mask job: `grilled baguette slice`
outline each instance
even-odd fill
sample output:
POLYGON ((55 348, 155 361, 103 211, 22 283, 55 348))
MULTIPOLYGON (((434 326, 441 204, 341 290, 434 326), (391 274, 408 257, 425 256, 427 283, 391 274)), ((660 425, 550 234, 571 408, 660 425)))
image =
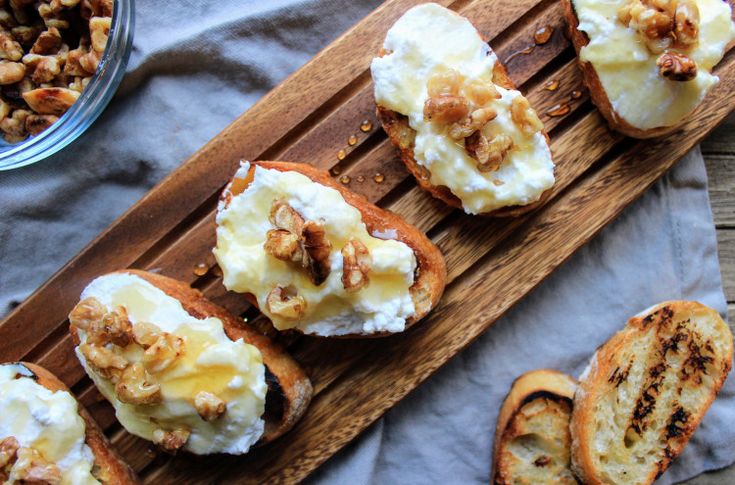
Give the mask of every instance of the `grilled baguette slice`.
POLYGON ((569 428, 575 385, 574 378, 554 370, 541 369, 528 372, 516 379, 500 410, 495 434, 493 468, 491 482, 496 485, 523 484, 578 484, 570 469, 570 454, 571 440, 569 428))
POLYGON ((586 484, 650 484, 667 469, 672 459, 680 454, 723 384, 731 367, 733 348, 733 337, 729 328, 716 311, 697 302, 670 301, 659 304, 632 318, 624 328, 598 349, 580 380, 575 396, 571 425, 573 469, 580 479, 586 484))
MULTIPOLYGON (((409 125, 408 117, 387 108, 377 105, 376 110, 377 116, 392 143, 399 152, 401 159, 416 180, 420 187, 429 192, 432 196, 441 200, 452 207, 462 209, 461 200, 451 192, 448 187, 433 185, 430 180, 431 176, 427 169, 417 163, 414 157, 414 141, 416 133, 409 125)), ((516 217, 531 211, 545 203, 552 193, 551 188, 543 192, 538 201, 521 206, 502 207, 481 215, 496 217, 516 217)), ((493 83, 507 89, 517 89, 504 66, 498 60, 493 67, 493 83)), ((388 53, 382 49, 379 54, 382 57, 388 53)), ((548 142, 548 135, 543 131, 546 137, 548 142)))
MULTIPOLYGON (((233 341, 242 338, 245 342, 258 348, 261 353, 266 372, 266 382, 268 387, 263 418, 265 422, 265 430, 257 444, 263 444, 274 440, 288 431, 304 413, 312 397, 312 387, 310 381, 298 364, 283 348, 224 309, 211 302, 199 291, 178 280, 145 271, 129 269, 119 272, 135 275, 147 281, 168 295, 179 301, 186 312, 196 318, 216 317, 222 321, 225 334, 233 341)), ((73 325, 70 329, 75 345, 79 345, 79 337, 73 325)))
MULTIPOLYGON (((396 214, 376 206, 363 197, 350 191, 333 179, 329 173, 306 164, 277 161, 250 162, 251 167, 246 179, 232 179, 223 192, 222 201, 225 207, 233 197, 245 191, 254 177, 255 166, 284 172, 291 171, 297 172, 322 185, 339 191, 346 202, 360 211, 364 223, 369 234, 395 232, 395 240, 403 242, 413 250, 417 263, 413 285, 409 288, 416 310, 416 314, 406 320, 406 330, 425 316, 437 305, 446 285, 446 265, 442 254, 426 235, 417 228, 409 224, 396 214)), ((367 338, 389 336, 392 333, 353 334, 339 335, 344 338, 367 338)), ((244 294, 253 305, 258 306, 257 299, 251 294, 244 294)))
MULTIPOLYGON (((85 441, 94 455, 93 475, 104 485, 127 485, 140 483, 132 469, 126 464, 122 460, 112 448, 109 442, 97 424, 83 406, 79 402, 78 407, 78 414, 85 422, 85 441)), ((11 365, 19 367, 18 374, 32 378, 40 385, 54 392, 61 391, 71 393, 67 386, 49 371, 42 367, 31 363, 22 362, 0 364, 1 365, 11 365)))

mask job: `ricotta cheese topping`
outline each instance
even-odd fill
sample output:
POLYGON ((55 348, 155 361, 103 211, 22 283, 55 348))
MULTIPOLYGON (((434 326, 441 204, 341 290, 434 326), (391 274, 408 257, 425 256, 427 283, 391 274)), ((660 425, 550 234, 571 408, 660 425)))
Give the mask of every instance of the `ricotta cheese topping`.
POLYGON ((554 167, 545 135, 540 131, 529 135, 520 131, 511 119, 510 107, 514 98, 521 96, 520 92, 495 86, 502 98, 490 103, 499 115, 484 130, 493 134, 504 133, 512 138, 514 147, 507 155, 497 172, 480 172, 476 162, 465 151, 464 144, 449 137, 439 126, 424 119, 424 106, 429 96, 427 86, 430 78, 450 70, 458 72, 464 80, 492 84, 493 68, 498 61, 497 57, 468 20, 438 4, 428 3, 413 7, 401 17, 388 32, 383 46, 387 54, 372 61, 371 69, 377 104, 408 117, 410 127, 416 131, 414 157, 417 163, 430 171, 432 184, 447 187, 460 199, 465 212, 472 214, 484 213, 503 207, 528 204, 538 200, 543 192, 554 184, 554 167))
POLYGON ((68 392, 62 391, 53 392, 41 385, 36 383, 30 371, 20 364, 0 364, 0 435, 0 440, 14 436, 20 447, 33 449, 41 454, 44 460, 57 466, 61 474, 61 484, 70 485, 99 483, 91 474, 94 463, 94 456, 91 450, 85 443, 85 421, 79 416, 77 401, 68 392))
MULTIPOLYGON (((261 310, 279 330, 297 328, 306 333, 324 336, 404 331, 406 319, 415 314, 415 307, 409 289, 413 284, 417 263, 413 250, 403 242, 384 238, 390 236, 390 230, 374 237, 369 234, 359 210, 347 203, 339 191, 315 182, 298 172, 267 169, 256 165, 253 179, 243 192, 231 197, 228 204, 222 204, 217 214, 217 244, 213 252, 223 272, 223 284, 231 291, 254 294, 261 310), (283 200, 306 220, 322 222, 331 247, 328 261, 329 275, 321 284, 315 285, 304 270, 291 262, 278 259, 265 251, 266 234, 275 227, 268 218, 275 200, 283 200), (348 292, 342 284, 343 258, 340 251, 352 238, 360 242, 368 249, 372 261, 369 272, 369 284, 358 291, 348 292), (270 311, 267 302, 268 295, 275 287, 292 288, 305 302, 304 314, 297 318, 284 318, 270 311)), ((251 164, 244 162, 234 179, 246 179, 251 164)))
POLYGON ((580 59, 593 65, 616 114, 632 126, 643 130, 675 125, 694 110, 708 92, 719 80, 711 71, 724 55, 726 45, 735 38, 735 26, 731 19, 731 8, 728 2, 720 0, 694 0, 698 8, 700 20, 698 44, 686 55, 697 64, 697 76, 690 81, 682 82, 672 81, 661 76, 656 62, 659 55, 651 53, 636 30, 621 23, 618 19, 618 12, 629 0, 572 0, 579 22, 578 29, 586 33, 591 42, 580 50, 580 59))
MULTIPOLYGON (((114 406, 117 418, 128 431, 147 440, 155 440, 157 430, 169 431, 184 430, 190 434, 183 448, 195 454, 221 453, 244 454, 263 434, 265 424, 262 418, 265 408, 266 385, 265 370, 259 349, 241 340, 233 341, 225 334, 222 321, 214 317, 201 319, 191 316, 178 301, 147 281, 135 275, 123 273, 114 273, 97 278, 86 287, 82 294, 82 301, 93 297, 109 311, 123 306, 131 325, 141 322, 153 323, 161 330, 183 339, 183 352, 177 356, 171 365, 159 372, 150 371, 160 387, 161 401, 156 404, 131 404, 119 401, 114 383, 94 370, 78 347, 75 353, 101 392, 114 406), (227 403, 224 414, 210 422, 202 418, 195 407, 195 396, 204 391, 212 394, 227 403)), ((144 349, 132 341, 127 347, 107 346, 130 362, 141 362, 144 349)), ((79 330, 81 344, 87 343, 87 333, 79 330)))

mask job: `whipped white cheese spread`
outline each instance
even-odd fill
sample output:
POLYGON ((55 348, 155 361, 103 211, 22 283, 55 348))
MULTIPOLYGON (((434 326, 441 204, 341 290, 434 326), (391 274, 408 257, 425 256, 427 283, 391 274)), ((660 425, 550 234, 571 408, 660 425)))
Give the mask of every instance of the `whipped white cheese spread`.
MULTIPOLYGON (((415 307, 409 289, 413 284, 417 263, 413 250, 405 243, 392 239, 381 239, 390 233, 370 235, 359 210, 347 203, 339 191, 315 182, 306 176, 294 171, 282 171, 255 166, 252 180, 243 192, 232 196, 226 204, 222 203, 217 214, 217 243, 214 254, 224 274, 223 283, 229 290, 255 295, 259 307, 278 329, 297 328, 306 333, 324 336, 384 332, 404 331, 406 319, 415 314, 415 307), (329 274, 326 280, 317 285, 311 281, 306 271, 291 262, 278 259, 265 251, 266 234, 275 227, 269 218, 273 205, 276 200, 286 203, 304 219, 321 223, 331 247, 327 263, 329 274), (370 254, 369 284, 358 291, 350 292, 345 289, 342 279, 343 257, 340 251, 351 239, 361 242, 370 254), (276 287, 291 288, 304 302, 303 314, 296 318, 285 318, 269 310, 268 295, 276 287)), ((251 166, 245 161, 235 176, 235 181, 246 178, 251 166)))
POLYGON ((0 441, 13 436, 21 448, 31 448, 40 454, 43 460, 56 466, 61 474, 61 483, 65 485, 91 484, 99 483, 91 473, 94 463, 94 456, 91 450, 85 443, 85 421, 78 415, 78 403, 68 392, 62 391, 53 392, 36 382, 29 370, 20 364, 0 364, 0 441))
POLYGON ((580 50, 580 59, 593 65, 616 115, 634 127, 643 130, 669 126, 676 124, 694 110, 708 92, 719 80, 711 71, 724 55, 726 45, 735 38, 735 26, 731 19, 731 8, 728 2, 720 0, 694 0, 699 12, 699 26, 698 43, 686 55, 697 64, 696 77, 690 81, 678 82, 660 76, 657 62, 659 54, 651 53, 637 31, 619 20, 618 11, 629 2, 625 0, 572 0, 579 22, 578 28, 589 36, 589 44, 580 50))
POLYGON ((448 187, 461 201, 464 209, 469 214, 485 213, 503 207, 528 204, 538 200, 543 192, 554 184, 554 167, 545 135, 540 131, 529 135, 518 129, 511 119, 510 107, 513 99, 522 95, 517 91, 495 86, 502 98, 491 103, 497 114, 484 131, 494 134, 502 133, 511 137, 514 147, 508 153, 498 170, 490 172, 479 171, 476 162, 466 153, 463 143, 451 138, 437 124, 424 120, 424 106, 429 96, 427 86, 430 78, 450 70, 456 71, 467 82, 476 81, 492 85, 493 68, 498 61, 497 57, 468 20, 438 4, 428 3, 413 7, 401 17, 388 32, 383 46, 387 54, 372 61, 371 70, 377 104, 408 117, 410 127, 416 131, 414 157, 417 163, 430 171, 432 185, 448 187))
MULTIPOLYGON (((153 404, 134 404, 120 401, 114 383, 94 370, 77 346, 77 356, 101 392, 114 406, 117 418, 128 431, 147 440, 157 441, 157 432, 183 430, 189 435, 183 449, 198 454, 220 453, 243 454, 263 435, 265 423, 262 418, 266 397, 265 369, 259 349, 240 339, 233 341, 225 334, 222 321, 214 316, 202 319, 193 317, 183 308, 181 303, 144 279, 128 273, 114 273, 97 278, 86 287, 82 294, 82 301, 93 297, 109 311, 123 307, 133 328, 140 322, 152 323, 161 330, 183 339, 182 352, 163 370, 149 367, 145 370, 160 388, 160 402, 153 404), (226 407, 222 415, 210 421, 203 419, 195 406, 196 396, 202 392, 210 393, 223 401, 226 407)), ((142 362, 144 349, 133 341, 123 348, 109 344, 106 346, 131 363, 142 362)), ((87 334, 79 329, 81 344, 87 343, 87 334)))

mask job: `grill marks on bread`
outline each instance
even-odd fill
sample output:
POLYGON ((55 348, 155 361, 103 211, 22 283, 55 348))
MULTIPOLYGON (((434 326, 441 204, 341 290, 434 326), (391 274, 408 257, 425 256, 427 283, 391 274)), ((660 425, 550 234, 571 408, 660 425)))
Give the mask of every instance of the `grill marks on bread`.
POLYGON ((583 376, 576 397, 572 422, 574 468, 587 483, 624 483, 647 484, 662 474, 690 438, 721 386, 731 366, 732 352, 732 334, 716 312, 695 302, 669 302, 655 307, 644 315, 632 318, 626 327, 598 350, 588 372, 583 376))

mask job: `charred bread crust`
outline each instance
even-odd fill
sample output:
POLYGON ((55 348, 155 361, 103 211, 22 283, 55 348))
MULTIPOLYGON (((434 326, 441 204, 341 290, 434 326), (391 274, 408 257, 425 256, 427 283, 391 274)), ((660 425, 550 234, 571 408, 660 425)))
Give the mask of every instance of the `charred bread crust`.
MULTIPOLYGON (((683 405, 672 399, 675 409, 669 408, 667 412, 666 426, 661 427, 660 443, 665 443, 664 455, 646 476, 636 476, 637 483, 652 483, 664 473, 670 464, 681 452, 698 426, 723 385, 732 365, 733 351, 732 332, 716 311, 694 301, 667 301, 631 318, 625 327, 599 348, 592 359, 588 368, 580 378, 575 394, 573 411, 570 427, 572 435, 572 466, 575 473, 584 483, 591 485, 608 483, 601 480, 592 458, 592 437, 596 432, 593 421, 599 390, 612 386, 616 388, 623 382, 627 381, 630 368, 624 369, 616 362, 616 356, 647 331, 657 332, 656 344, 647 357, 655 357, 646 361, 646 379, 662 375, 669 370, 665 359, 667 351, 678 351, 677 346, 687 347, 692 338, 681 338, 677 329, 670 338, 660 338, 658 332, 672 322, 676 314, 689 312, 702 311, 708 313, 725 337, 720 343, 725 347, 720 370, 721 376, 712 382, 712 388, 698 409, 685 410, 683 405)), ((658 386, 653 395, 647 394, 651 387, 643 380, 637 403, 628 421, 632 426, 650 411, 657 408, 658 386), (649 406, 648 411, 641 411, 637 405, 642 402, 649 406)), ((676 385, 680 394, 682 386, 693 386, 699 392, 703 388, 695 383, 698 372, 708 373, 700 356, 695 361, 696 371, 684 381, 677 372, 676 385)), ((685 328, 681 331, 686 334, 695 333, 691 328, 685 328)))
POLYGON ((493 462, 491 474, 491 484, 502 485, 506 483, 499 468, 499 454, 502 446, 510 439, 511 427, 515 417, 525 405, 537 399, 543 398, 564 403, 571 409, 576 382, 572 377, 552 369, 538 369, 523 374, 514 381, 512 386, 502 405, 498 416, 493 449, 493 462))
MULTIPOLYGON (((128 485, 140 483, 133 470, 126 464, 122 460, 113 449, 111 445, 97 424, 83 406, 78 401, 78 413, 85 423, 85 441, 91 450, 95 458, 93 470, 93 475, 105 485, 128 485)), ((16 364, 27 368, 33 375, 37 383, 53 392, 60 391, 71 393, 67 386, 49 371, 38 365, 26 362, 17 362, 0 365, 16 364)))
POLYGON ((603 87, 600 79, 591 63, 582 61, 579 57, 581 49, 589 43, 589 39, 586 33, 578 29, 579 22, 573 5, 572 0, 561 0, 568 29, 568 35, 575 49, 577 56, 577 63, 582 73, 583 82, 588 90, 592 101, 612 129, 632 138, 643 139, 659 137, 675 131, 685 120, 671 126, 653 128, 644 130, 634 127, 617 115, 603 87))
MULTIPOLYGON (((311 382, 296 361, 279 345, 266 336, 259 333, 240 319, 210 301, 198 290, 192 288, 185 283, 168 277, 139 270, 129 269, 118 272, 138 276, 180 302, 185 310, 193 317, 198 318, 216 317, 222 321, 225 333, 233 341, 242 338, 245 342, 258 348, 261 353, 266 372, 266 380, 268 387, 264 417, 265 421, 265 431, 257 445, 272 441, 290 430, 303 414, 308 406, 313 392, 311 382)), ((79 345, 79 339, 75 329, 70 328, 75 345, 79 345)))
MULTIPOLYGON (((418 164, 414 157, 414 142, 404 149, 401 145, 401 133, 407 131, 415 133, 409 125, 408 118, 399 113, 376 104, 376 115, 387 135, 400 154, 400 158, 414 177, 421 188, 427 191, 434 197, 443 201, 451 207, 462 209, 462 204, 460 199, 454 195, 448 187, 433 185, 430 181, 429 170, 418 164)), ((553 187, 543 192, 538 201, 522 206, 512 206, 499 208, 479 215, 493 217, 517 217, 529 212, 544 204, 551 195, 553 187)), ((498 60, 493 67, 493 82, 506 89, 517 89, 504 66, 498 60)), ((385 51, 381 49, 380 56, 386 55, 385 51)), ((549 143, 548 134, 544 131, 544 135, 549 143)))
MULTIPOLYGON (((409 224, 396 214, 376 206, 362 196, 350 191, 334 180, 329 173, 306 164, 276 161, 251 161, 251 173, 257 166, 268 169, 297 172, 322 185, 338 190, 346 202, 360 211, 369 234, 391 230, 396 232, 396 240, 404 243, 412 249, 417 261, 414 283, 409 289, 416 307, 416 314, 406 320, 406 330, 417 322, 436 306, 445 288, 447 275, 444 257, 436 246, 417 228, 409 224)), ((370 338, 387 336, 393 334, 386 332, 366 335, 351 334, 328 338, 370 338)), ((223 202, 227 204, 230 191, 232 180, 223 193, 223 202)), ((246 298, 257 307, 257 301, 253 295, 245 294, 246 298)))

